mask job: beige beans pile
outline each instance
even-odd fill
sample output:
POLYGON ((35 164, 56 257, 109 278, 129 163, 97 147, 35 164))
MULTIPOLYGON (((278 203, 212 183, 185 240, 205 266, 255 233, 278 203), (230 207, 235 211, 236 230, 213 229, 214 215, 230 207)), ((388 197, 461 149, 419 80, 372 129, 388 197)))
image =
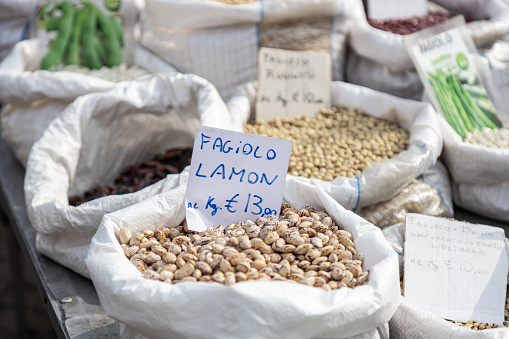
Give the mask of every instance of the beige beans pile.
POLYGON ((322 109, 316 117, 303 116, 295 119, 282 119, 276 118, 266 123, 258 123, 251 125, 246 125, 245 132, 278 138, 292 140, 293 145, 289 163, 288 173, 296 176, 311 177, 329 181, 339 176, 346 177, 352 177, 359 174, 367 167, 375 161, 382 161, 390 158, 407 148, 409 141, 409 136, 407 132, 391 122, 366 115, 359 110, 342 107, 335 107, 331 109, 322 109))
POLYGON ((483 128, 481 131, 477 130, 473 130, 472 132, 468 132, 464 140, 464 142, 475 144, 482 146, 494 148, 509 148, 509 128, 492 129, 490 128, 483 128))
POLYGON ((324 212, 316 212, 308 205, 297 211, 288 204, 283 204, 281 216, 258 217, 256 221, 249 220, 226 226, 210 227, 204 232, 187 231, 185 224, 174 228, 161 228, 154 232, 149 230, 133 234, 126 228, 122 228, 119 233, 120 242, 126 256, 135 267, 147 278, 172 283, 191 281, 214 282, 221 283, 229 286, 235 283, 250 280, 281 280, 318 287, 328 291, 346 287, 353 287, 365 284, 368 280, 369 272, 362 269, 363 256, 356 251, 351 234, 334 223, 331 217, 324 212))

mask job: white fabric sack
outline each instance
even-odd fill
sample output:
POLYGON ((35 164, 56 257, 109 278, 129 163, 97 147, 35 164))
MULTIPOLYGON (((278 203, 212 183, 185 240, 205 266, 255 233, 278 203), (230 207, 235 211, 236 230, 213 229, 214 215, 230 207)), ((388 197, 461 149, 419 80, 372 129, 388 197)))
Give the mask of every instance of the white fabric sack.
MULTIPOLYGON (((124 86, 126 82, 115 83, 92 76, 69 72, 53 72, 38 70, 40 57, 38 49, 38 42, 35 38, 17 43, 11 52, 0 64, 0 102, 6 104, 1 113, 2 136, 6 143, 12 148, 17 158, 25 167, 29 152, 34 142, 38 140, 51 121, 59 115, 75 98, 89 93, 106 91, 118 86, 124 86)), ((135 64, 151 72, 171 72, 176 70, 165 62, 139 45, 135 49, 135 64)))
MULTIPOLYGON (((212 82, 225 101, 229 99, 237 86, 257 79, 257 68, 258 50, 260 46, 260 34, 259 25, 263 23, 281 23, 290 19, 301 20, 320 16, 325 22, 330 23, 330 52, 333 68, 333 79, 343 80, 346 46, 346 41, 350 28, 349 18, 361 16, 362 5, 348 0, 270 0, 234 5, 207 0, 147 0, 145 9, 142 13, 142 28, 141 43, 173 65, 180 72, 197 74, 212 82)), ((300 36, 291 37, 298 43, 305 38, 300 36)), ((287 41, 291 36, 284 36, 287 41)))
MULTIPOLYGON (((338 177, 331 181, 324 181, 319 179, 289 176, 293 178, 295 183, 300 182, 319 187, 347 209, 354 209, 375 204, 392 198, 411 182, 436 164, 438 158, 442 151, 442 136, 435 111, 430 104, 400 98, 355 85, 342 82, 332 82, 332 106, 339 105, 359 109, 372 116, 390 121, 405 129, 410 135, 410 146, 404 151, 390 159, 380 162, 375 162, 356 177, 338 177)), ((246 123, 253 113, 251 109, 255 91, 252 83, 239 90, 237 94, 227 103, 233 119, 246 123)), ((276 111, 273 116, 278 116, 276 111)))
POLYGON ((322 191, 311 185, 302 184, 301 191, 287 190, 293 179, 289 179, 283 196, 284 200, 299 208, 307 203, 318 209, 325 209, 337 223, 352 233, 356 247, 364 256, 364 269, 371 270, 368 284, 352 289, 348 288, 327 292, 315 287, 271 281, 266 282, 258 281, 237 283, 230 287, 214 283, 184 283, 173 285, 146 279, 126 258, 117 238, 120 227, 126 227, 133 231, 177 226, 185 217, 184 201, 186 189, 185 185, 114 213, 105 216, 92 242, 85 262, 88 268, 106 314, 129 327, 122 326, 122 335, 128 338, 142 338, 139 334, 152 338, 208 338, 212 335, 218 335, 224 338, 318 338, 344 338, 357 335, 364 338, 388 338, 384 327, 400 303, 397 255, 385 240, 380 230, 341 206, 322 191))
POLYGON ((443 158, 450 173, 452 182, 454 203, 466 209, 491 218, 509 221, 509 207, 507 203, 509 199, 509 192, 507 188, 509 184, 509 149, 491 148, 463 142, 461 138, 440 115, 439 120, 444 140, 443 158))
POLYGON ((362 208, 356 210, 357 214, 382 229, 405 221, 407 213, 415 213, 439 217, 453 217, 454 214, 453 209, 451 185, 447 169, 439 160, 436 165, 411 183, 400 192, 392 199, 362 208))
MULTIPOLYGON (((79 97, 57 118, 53 121, 40 139, 34 145, 27 164, 24 189, 28 215, 32 225, 39 235, 36 243, 39 251, 65 266, 78 265, 84 268, 83 261, 87 242, 99 225, 104 214, 120 209, 172 188, 179 184, 180 176, 164 179, 137 192, 121 195, 111 195, 90 201, 76 207, 69 205, 68 196, 81 194, 94 185, 102 186, 111 184, 120 171, 127 166, 149 159, 170 149, 192 148, 197 124, 226 129, 241 130, 233 125, 226 106, 213 86, 207 81, 194 75, 168 74, 160 73, 147 76, 111 91, 94 93, 79 97), (81 263, 75 261, 73 256, 81 257, 81 263)), ((83 270, 76 269, 79 274, 87 275, 83 270)))
POLYGON ((467 339, 473 338, 480 339, 498 339, 507 338, 509 334, 509 328, 499 328, 477 331, 464 328, 445 320, 429 312, 410 306, 401 295, 402 302, 400 306, 389 323, 391 338, 397 339, 418 338, 444 338, 467 339))
POLYGON ((15 1, 11 0, 0 0, 0 62, 5 58, 16 43, 23 39, 27 33, 27 28, 30 20, 30 16, 36 11, 36 0, 19 0, 15 1))
MULTIPOLYGON (((423 88, 421 82, 406 48, 404 41, 405 36, 388 32, 372 27, 364 15, 362 19, 353 21, 349 46, 348 60, 346 68, 346 81, 403 97, 419 100, 422 94, 423 88)), ((459 13, 476 20, 466 24, 477 47, 481 47, 492 43, 507 34, 509 27, 509 7, 500 0, 434 0, 435 3, 454 13, 459 13)))

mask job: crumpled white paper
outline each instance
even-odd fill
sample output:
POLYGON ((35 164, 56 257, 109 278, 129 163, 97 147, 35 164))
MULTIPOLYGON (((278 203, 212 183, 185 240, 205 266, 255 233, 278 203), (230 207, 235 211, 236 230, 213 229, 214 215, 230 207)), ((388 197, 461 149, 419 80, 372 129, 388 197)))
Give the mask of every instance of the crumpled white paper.
MULTIPOLYGON (((308 203, 319 210, 326 210, 336 222, 353 235, 356 249, 364 255, 364 269, 371 270, 368 285, 327 292, 318 288, 283 282, 263 281, 241 282, 230 287, 214 283, 184 283, 173 285, 146 279, 126 258, 117 238, 119 229, 126 226, 133 232, 142 230, 176 226, 183 220, 185 213, 184 203, 186 184, 137 204, 105 216, 91 244, 86 261, 91 276, 106 314, 129 327, 121 326, 123 335, 128 338, 140 338, 144 336, 152 338, 209 338, 216 335, 225 338, 345 338, 354 336, 376 338, 387 338, 385 326, 400 302, 398 264, 397 256, 385 239, 379 229, 341 206, 329 196, 315 186, 303 185, 300 194, 285 191, 283 199, 298 208, 308 203)), ((290 178, 287 183, 287 188, 294 180, 290 178)))
POLYGON ((213 86, 207 81, 195 75, 169 74, 160 73, 147 76, 107 92, 94 93, 79 97, 57 118, 52 122, 43 135, 34 145, 28 160, 25 176, 24 190, 28 216, 38 235, 36 244, 39 251, 67 267, 79 265, 78 273, 86 275, 84 270, 82 251, 73 251, 74 247, 87 246, 87 241, 100 224, 103 215, 136 203, 161 192, 174 188, 187 178, 187 171, 179 175, 173 175, 137 192, 121 195, 113 195, 93 200, 76 207, 69 205, 68 196, 81 194, 94 185, 102 186, 111 184, 120 171, 127 166, 163 153, 169 149, 192 148, 197 124, 233 130, 241 130, 233 122, 225 104, 213 86), (81 263, 73 259, 81 256, 81 263))

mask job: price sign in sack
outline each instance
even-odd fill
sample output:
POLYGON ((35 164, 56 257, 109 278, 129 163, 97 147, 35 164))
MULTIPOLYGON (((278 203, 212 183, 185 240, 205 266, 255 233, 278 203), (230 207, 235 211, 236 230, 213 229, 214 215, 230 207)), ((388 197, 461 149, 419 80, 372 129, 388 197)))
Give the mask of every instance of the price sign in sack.
POLYGON ((331 86, 332 76, 330 55, 324 52, 312 52, 292 51, 268 48, 261 48, 259 52, 259 72, 258 77, 259 85, 256 106, 256 121, 266 121, 272 119, 275 110, 281 118, 292 118, 303 115, 313 116, 323 107, 329 108, 331 104, 331 86))
POLYGON ((292 143, 291 141, 200 126, 197 130, 193 151, 185 203, 188 228, 197 231, 202 231, 211 225, 225 225, 242 220, 251 219, 272 214, 277 215, 280 209, 292 143))
POLYGON ((433 313, 443 318, 465 322, 474 319, 480 322, 502 324, 504 320, 504 312, 508 267, 508 259, 505 246, 504 229, 482 225, 473 225, 468 223, 417 214, 408 214, 406 219, 404 279, 405 283, 405 298, 410 305, 433 313))
POLYGON ((452 19, 432 27, 407 36, 406 43, 408 51, 419 73, 421 79, 436 108, 442 112, 446 120, 457 133, 464 139, 467 134, 475 129, 480 130, 485 127, 494 129, 501 126, 497 113, 480 78, 472 57, 477 53, 471 37, 466 28, 465 19, 461 16, 457 16, 452 19))

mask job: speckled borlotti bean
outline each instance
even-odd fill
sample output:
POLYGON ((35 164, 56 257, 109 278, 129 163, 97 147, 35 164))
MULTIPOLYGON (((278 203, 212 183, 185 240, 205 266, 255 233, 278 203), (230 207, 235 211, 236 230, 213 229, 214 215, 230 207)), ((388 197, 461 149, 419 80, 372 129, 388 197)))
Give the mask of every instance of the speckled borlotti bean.
POLYGON ((188 231, 184 224, 173 228, 162 228, 155 231, 147 230, 133 234, 126 229, 119 230, 119 238, 123 252, 133 265, 148 279, 158 280, 171 284, 182 282, 216 282, 230 286, 247 280, 283 280, 321 288, 326 291, 366 284, 370 273, 362 270, 363 257, 355 248, 352 235, 339 227, 324 211, 315 212, 311 206, 305 206, 298 211, 284 202, 279 217, 269 216, 225 226, 211 227, 203 232, 188 231))

